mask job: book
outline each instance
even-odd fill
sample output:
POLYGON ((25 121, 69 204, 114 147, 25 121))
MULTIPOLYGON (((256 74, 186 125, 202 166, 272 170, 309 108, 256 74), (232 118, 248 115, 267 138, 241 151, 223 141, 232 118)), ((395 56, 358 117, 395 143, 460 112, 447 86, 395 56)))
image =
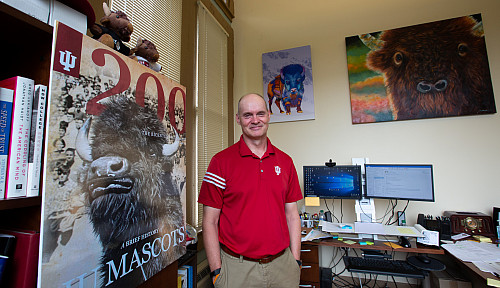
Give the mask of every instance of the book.
POLYGON ((188 288, 188 269, 186 267, 182 266, 179 268, 178 269, 178 275, 182 276, 181 277, 181 287, 179 288, 188 288))
POLYGON ((0 199, 5 198, 6 183, 9 145, 11 124, 12 111, 13 99, 14 91, 10 89, 4 88, 0 88, 0 199))
POLYGON ((11 261, 10 259, 12 258, 14 250, 16 237, 12 235, 0 233, 0 287, 4 287, 6 284, 3 279, 5 279, 7 274, 7 268, 11 261))
POLYGON ((38 196, 40 188, 40 175, 42 160, 42 153, 45 124, 45 116, 47 92, 47 86, 39 84, 35 85, 35 89, 32 108, 29 154, 28 159, 27 197, 31 197, 38 196))
POLYGON ((0 81, 0 87, 10 89, 14 91, 13 105, 12 110, 11 126, 8 157, 5 198, 13 198, 26 196, 26 192, 29 141, 29 137, 31 121, 32 100, 33 96, 34 80, 19 76, 0 81))
POLYGON ((187 288, 193 288, 194 276, 193 274, 194 270, 193 266, 187 265, 183 265, 180 267, 186 268, 188 271, 187 284, 187 288))
POLYGON ((28 288, 36 287, 37 279, 37 270, 39 246, 40 234, 35 231, 17 229, 13 230, 0 230, 0 233, 16 236, 16 240, 12 260, 8 268, 6 278, 2 280, 9 285, 5 287, 28 288))

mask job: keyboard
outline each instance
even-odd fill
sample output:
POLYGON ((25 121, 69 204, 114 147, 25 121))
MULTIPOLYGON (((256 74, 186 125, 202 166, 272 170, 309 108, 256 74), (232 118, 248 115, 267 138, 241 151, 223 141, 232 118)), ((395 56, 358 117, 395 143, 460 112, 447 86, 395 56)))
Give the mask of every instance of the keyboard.
POLYGON ((417 268, 413 266, 406 261, 400 260, 389 260, 381 259, 365 258, 348 256, 344 256, 343 259, 346 267, 349 272, 355 272, 375 274, 389 275, 394 276, 412 278, 418 278, 422 279, 425 278, 424 271, 417 268))

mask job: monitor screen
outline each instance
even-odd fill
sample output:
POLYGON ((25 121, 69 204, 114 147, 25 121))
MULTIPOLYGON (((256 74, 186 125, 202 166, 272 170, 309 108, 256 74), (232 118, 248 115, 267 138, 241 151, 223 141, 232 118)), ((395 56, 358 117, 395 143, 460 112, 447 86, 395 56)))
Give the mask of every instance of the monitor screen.
POLYGON ((350 166, 335 166, 331 167, 325 166, 303 166, 304 186, 304 193, 305 197, 317 197, 325 199, 360 199, 362 194, 361 181, 361 166, 350 166))
POLYGON ((365 164, 366 190, 366 198, 380 198, 424 201, 434 201, 433 174, 433 170, 432 165, 412 165, 390 164, 365 164))

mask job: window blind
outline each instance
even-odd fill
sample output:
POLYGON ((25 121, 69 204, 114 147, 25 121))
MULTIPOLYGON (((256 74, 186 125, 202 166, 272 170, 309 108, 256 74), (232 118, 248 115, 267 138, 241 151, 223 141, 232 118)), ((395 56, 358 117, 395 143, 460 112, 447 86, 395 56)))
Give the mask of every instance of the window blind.
MULTIPOLYGON (((229 126, 228 103, 228 35, 219 24, 202 3, 198 1, 197 50, 197 96, 196 101, 197 153, 196 157, 197 161, 197 176, 196 191, 199 191, 204 176, 212 156, 228 146, 228 124, 229 126)), ((199 204, 196 212, 198 217, 196 226, 201 227, 203 215, 203 205, 199 204)))
POLYGON ((182 12, 182 0, 111 0, 111 10, 115 11, 119 10, 125 12, 134 27, 134 31, 131 36, 131 40, 126 45, 131 48, 135 47, 138 37, 151 41, 156 47, 160 55, 158 62, 163 68, 160 73, 177 82, 180 82, 181 52, 181 34, 182 12))

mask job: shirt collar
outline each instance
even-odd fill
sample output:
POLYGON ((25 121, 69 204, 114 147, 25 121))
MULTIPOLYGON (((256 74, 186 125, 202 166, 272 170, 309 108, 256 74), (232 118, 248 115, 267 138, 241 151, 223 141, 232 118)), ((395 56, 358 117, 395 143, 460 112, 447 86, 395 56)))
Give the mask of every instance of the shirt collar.
MULTIPOLYGON (((243 139, 243 136, 240 136, 239 144, 239 148, 240 156, 244 157, 245 156, 251 156, 255 158, 258 158, 249 148, 243 139)), ((264 158, 270 155, 268 154, 273 154, 275 153, 275 149, 273 145, 271 143, 268 137, 267 139, 267 147, 266 151, 262 157, 263 158, 264 158)))

